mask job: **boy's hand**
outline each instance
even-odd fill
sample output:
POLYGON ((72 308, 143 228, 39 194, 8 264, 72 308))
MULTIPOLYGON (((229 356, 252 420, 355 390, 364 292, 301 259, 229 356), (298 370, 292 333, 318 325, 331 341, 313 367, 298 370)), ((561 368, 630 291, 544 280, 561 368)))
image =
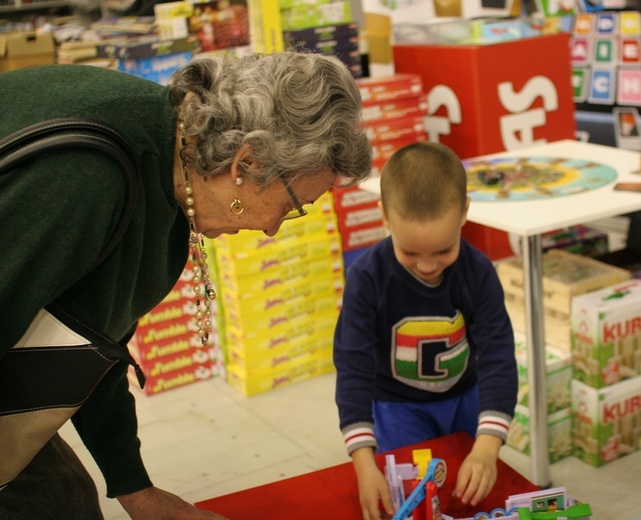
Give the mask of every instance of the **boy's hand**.
POLYGON ((502 442, 501 438, 490 435, 479 435, 470 453, 465 459, 459 471, 455 490, 453 495, 465 504, 469 503, 474 507, 487 497, 491 491, 497 479, 497 470, 496 463, 502 442))
POLYGON ((352 452, 352 457, 357 476, 359 492, 359 498, 362 510, 364 520, 383 520, 387 518, 391 518, 395 512, 387 480, 383 474, 378 468, 371 448, 362 448, 352 452), (386 515, 381 515, 379 507, 380 502, 382 504, 386 515))

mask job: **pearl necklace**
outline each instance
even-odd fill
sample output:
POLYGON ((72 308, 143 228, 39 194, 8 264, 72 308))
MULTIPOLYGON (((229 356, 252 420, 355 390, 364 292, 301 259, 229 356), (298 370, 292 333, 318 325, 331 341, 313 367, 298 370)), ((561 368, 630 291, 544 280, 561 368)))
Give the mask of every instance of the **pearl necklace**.
POLYGON ((193 272, 193 290, 196 296, 196 320, 197 334, 203 346, 209 346, 210 332, 212 328, 212 314, 211 310, 212 302, 217 297, 212 283, 210 279, 206 252, 203 238, 197 231, 195 223, 195 214, 193 192, 189 179, 189 166, 190 158, 188 153, 189 147, 185 139, 183 122, 179 121, 178 125, 180 132, 181 148, 179 152, 182 167, 186 198, 185 203, 187 207, 185 212, 188 220, 189 230, 189 247, 193 272))

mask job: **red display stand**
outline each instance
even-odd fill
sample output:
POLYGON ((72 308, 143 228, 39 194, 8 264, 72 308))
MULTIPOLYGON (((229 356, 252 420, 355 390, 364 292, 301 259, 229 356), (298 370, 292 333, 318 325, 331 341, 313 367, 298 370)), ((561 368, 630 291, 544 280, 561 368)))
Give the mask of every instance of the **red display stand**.
MULTIPOLYGON (((519 149, 548 142, 575 138, 574 104, 571 83, 571 66, 568 34, 562 33, 487 45, 394 45, 393 52, 396 72, 419 74, 423 81, 423 89, 428 95, 429 114, 426 118, 426 126, 430 140, 440 142, 450 147, 463 159, 499 152, 519 149)), ((462 235, 474 245, 485 251, 493 260, 513 254, 505 233, 474 224, 467 224, 462 235)))
MULTIPOLYGON (((358 490, 355 472, 352 463, 343 464, 325 469, 197 503, 198 508, 215 512, 234 520, 276 520, 291 519, 318 520, 336 519, 345 520, 361 520, 362 515, 358 497, 358 490)), ((461 464, 473 445, 473 439, 465 433, 457 433, 393 451, 397 463, 411 463, 413 449, 431 449, 433 457, 444 459, 447 465, 447 479, 438 493, 442 511, 456 518, 472 517, 478 511, 490 511, 497 507, 504 507, 506 499, 511 495, 540 490, 537 487, 499 459, 497 481, 490 495, 476 507, 465 505, 451 496, 461 464)), ((379 468, 384 469, 385 454, 376 455, 379 468)))

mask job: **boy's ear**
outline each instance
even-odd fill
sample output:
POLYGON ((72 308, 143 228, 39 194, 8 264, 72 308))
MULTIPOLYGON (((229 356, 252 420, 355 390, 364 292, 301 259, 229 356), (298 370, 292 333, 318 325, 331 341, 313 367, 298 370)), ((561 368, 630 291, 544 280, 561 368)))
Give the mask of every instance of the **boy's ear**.
POLYGON ((471 200, 472 199, 468 196, 466 199, 465 205, 462 217, 461 228, 467 221, 467 215, 469 208, 471 200))
POLYGON ((387 219, 382 200, 379 200, 377 204, 379 205, 377 206, 381 209, 382 215, 382 223, 385 228, 389 230, 389 223, 387 219))

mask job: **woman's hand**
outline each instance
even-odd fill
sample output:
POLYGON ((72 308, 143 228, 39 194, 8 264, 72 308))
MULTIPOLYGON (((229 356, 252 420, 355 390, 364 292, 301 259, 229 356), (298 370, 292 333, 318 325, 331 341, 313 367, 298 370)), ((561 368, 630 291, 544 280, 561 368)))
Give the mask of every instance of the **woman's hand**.
POLYGON ((453 495, 465 504, 469 503, 474 507, 487 497, 491 491, 497 479, 497 462, 499 450, 503 441, 498 437, 490 435, 479 435, 476 440, 472 449, 461 465, 453 495))
POLYGON ((351 454, 357 476, 360 502, 364 520, 383 520, 386 518, 391 518, 394 514, 394 508, 391 496, 388 482, 376 464, 372 448, 362 448, 355 451, 351 454), (381 516, 379 505, 381 502, 385 512, 388 516, 381 516))
POLYGON ((229 520, 224 517, 215 513, 198 509, 177 496, 168 492, 155 487, 151 487, 131 494, 116 496, 120 503, 132 520, 229 520))

